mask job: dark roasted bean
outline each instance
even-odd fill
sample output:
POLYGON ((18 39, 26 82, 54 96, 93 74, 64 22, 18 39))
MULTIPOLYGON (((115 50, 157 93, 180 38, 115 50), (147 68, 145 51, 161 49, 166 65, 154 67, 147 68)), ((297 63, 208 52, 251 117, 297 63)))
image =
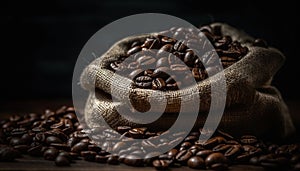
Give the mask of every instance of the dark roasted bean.
POLYGON ((65 157, 60 155, 58 155, 55 160, 55 164, 58 166, 69 166, 70 165, 70 161, 65 157))
POLYGON ((227 164, 227 160, 225 156, 221 153, 213 153, 209 155, 205 160, 206 166, 209 168, 214 168, 213 165, 216 164, 227 164))
POLYGON ((140 51, 141 50, 141 46, 136 46, 132 48, 127 51, 127 55, 131 55, 140 51))
POLYGON ((268 46, 265 40, 261 39, 255 39, 253 43, 253 46, 257 46, 267 48, 268 46))
POLYGON ((131 155, 127 155, 124 160, 124 162, 123 160, 124 164, 131 166, 143 166, 144 162, 143 164, 143 159, 142 159, 139 157, 135 155, 133 155, 129 154, 131 155))
POLYGON ((193 156, 195 157, 191 157, 188 161, 187 164, 190 168, 197 169, 204 169, 205 167, 205 163, 204 161, 201 157, 197 156, 193 156))
POLYGON ((55 160, 55 159, 57 156, 59 152, 56 148, 50 148, 44 152, 43 156, 45 160, 55 160))
POLYGON ((182 163, 186 162, 193 154, 189 151, 187 150, 183 150, 179 152, 176 156, 176 160, 182 163))
POLYGON ((152 88, 155 90, 163 90, 166 86, 166 85, 165 81, 161 78, 156 78, 156 79, 152 81, 152 88))
POLYGON ((166 160, 156 159, 158 160, 154 160, 152 163, 153 166, 158 170, 166 170, 168 168, 169 164, 166 160))

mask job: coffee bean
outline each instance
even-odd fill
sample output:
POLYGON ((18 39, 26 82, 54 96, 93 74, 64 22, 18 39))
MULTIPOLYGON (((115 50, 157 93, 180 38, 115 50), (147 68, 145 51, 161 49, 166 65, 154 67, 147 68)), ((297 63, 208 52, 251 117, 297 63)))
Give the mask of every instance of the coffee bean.
POLYGON ((59 151, 55 148, 49 148, 49 149, 45 151, 43 155, 45 160, 54 160, 57 156, 59 153, 59 151))
POLYGON ((253 46, 264 47, 262 48, 267 48, 268 46, 265 40, 261 39, 255 39, 253 43, 253 46))
POLYGON ((201 150, 195 154, 197 155, 195 156, 198 156, 202 158, 205 158, 214 152, 211 150, 201 150))
POLYGON ((131 155, 127 155, 124 160, 124 162, 123 160, 124 164, 131 166, 143 166, 144 162, 143 164, 143 159, 142 159, 139 157, 135 155, 129 154, 131 155))
POLYGON ((127 55, 131 55, 140 51, 142 47, 140 46, 136 46, 132 48, 127 51, 127 55))
POLYGON ((167 153, 171 158, 176 158, 174 157, 178 154, 178 150, 176 149, 172 149, 167 153))
POLYGON ((118 165, 119 163, 119 157, 116 155, 110 155, 108 159, 107 158, 107 163, 113 165, 118 165))
POLYGON ((163 43, 171 44, 175 44, 176 43, 176 39, 171 38, 164 36, 166 37, 162 37, 161 40, 163 43))
POLYGON ((181 151, 177 154, 175 158, 176 158, 177 161, 183 163, 187 161, 190 157, 192 157, 193 154, 189 151, 187 150, 183 150, 181 151))
POLYGON ((46 138, 46 142, 49 146, 51 143, 62 143, 62 142, 58 137, 52 136, 50 136, 46 138))
POLYGON ((210 154, 205 160, 205 163, 208 168, 213 168, 212 166, 215 164, 226 164, 227 162, 227 160, 225 156, 221 153, 214 153, 210 154))
POLYGON ((158 59, 156 63, 156 68, 163 67, 169 66, 168 65, 168 61, 167 57, 163 57, 159 59, 158 59))
POLYGON ((156 59, 150 56, 141 56, 141 57, 137 59, 137 62, 142 66, 154 64, 156 61, 156 59))
POLYGON ((32 156, 42 156, 42 151, 41 153, 42 145, 38 145, 33 147, 32 147, 28 149, 27 153, 32 156))
POLYGON ((70 165, 70 161, 65 157, 60 155, 58 155, 55 160, 55 164, 58 166, 69 166, 70 165))
POLYGON ((109 157, 109 156, 96 155, 95 157, 95 161, 99 163, 106 163, 109 157))
POLYGON ((156 69, 153 71, 152 77, 157 78, 161 78, 165 79, 169 77, 168 72, 169 74, 170 69, 167 67, 160 67, 156 69))
POLYGON ((183 72, 184 71, 188 71, 189 69, 186 65, 182 64, 174 64, 170 66, 170 69, 174 71, 178 71, 183 72))
POLYGON ((188 161, 187 164, 190 168, 197 169, 204 169, 205 167, 205 163, 204 161, 201 157, 197 156, 193 156, 195 157, 191 157, 188 161))
POLYGON ((71 148, 72 153, 73 152, 74 152, 78 153, 82 151, 87 150, 88 146, 88 143, 80 142, 76 144, 71 148))
POLYGON ((128 126, 118 126, 117 129, 118 132, 122 134, 130 130, 132 128, 128 126))
POLYGON ((95 161, 95 156, 96 158, 97 153, 93 151, 82 151, 80 152, 81 156, 85 159, 83 160, 90 161, 95 161))
POLYGON ((184 41, 177 41, 175 45, 174 46, 174 50, 181 52, 182 52, 188 47, 186 46, 184 41))
POLYGON ((193 51, 192 50, 188 50, 185 55, 184 60, 185 64, 189 66, 193 66, 194 62, 196 59, 196 57, 193 51))
POLYGON ((212 148, 219 144, 226 142, 226 139, 222 137, 218 136, 213 138, 212 138, 205 142, 203 145, 205 148, 212 148))
POLYGON ((240 141, 244 144, 253 144, 257 143, 257 138, 255 136, 249 135, 245 135, 243 136, 242 136, 240 141))
POLYGON ((118 152, 123 149, 127 147, 128 147, 126 143, 121 141, 119 142, 118 142, 113 146, 112 151, 114 152, 118 152))
POLYGON ((139 87, 145 88, 147 87, 151 87, 152 82, 152 78, 148 76, 140 76, 136 78, 135 81, 136 81, 135 84, 139 87))
POLYGON ((154 160, 152 163, 154 167, 158 170, 166 170, 168 168, 169 164, 166 160, 154 160))
POLYGON ((0 161, 6 161, 10 162, 15 160, 14 159, 18 157, 19 155, 20 157, 20 153, 12 148, 8 146, 5 145, 1 145, 0 143, 0 161))
POLYGON ((70 150, 71 148, 66 144, 60 143, 51 143, 50 146, 57 148, 59 150, 71 151, 70 150))
POLYGON ((155 90, 163 90, 166 86, 166 85, 165 81, 161 78, 156 78, 156 79, 152 81, 152 88, 155 90))

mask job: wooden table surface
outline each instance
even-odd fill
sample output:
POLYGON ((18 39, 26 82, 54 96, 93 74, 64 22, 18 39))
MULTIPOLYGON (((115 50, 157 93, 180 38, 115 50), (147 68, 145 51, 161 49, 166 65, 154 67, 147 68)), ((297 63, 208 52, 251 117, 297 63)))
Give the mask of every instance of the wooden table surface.
MULTIPOLYGON (((38 158, 24 155, 23 158, 16 159, 16 162, 0 162, 0 170, 4 170, 6 171, 10 170, 19 171, 23 170, 26 171, 34 171, 38 170, 47 171, 66 171, 70 170, 75 171, 97 170, 110 171, 136 171, 138 170, 149 171, 156 170, 152 167, 135 167, 127 166, 123 164, 115 166, 106 164, 102 164, 93 162, 89 162, 81 160, 78 160, 69 167, 56 167, 53 161, 47 161, 42 158, 38 158)), ((1 102, 0 109, 0 118, 5 118, 12 114, 22 114, 32 112, 43 112, 47 108, 51 109, 55 109, 63 105, 72 105, 72 100, 39 100, 37 101, 25 101, 5 102, 1 102)), ((299 128, 300 122, 300 118, 298 114, 300 110, 300 101, 298 102, 293 101, 288 103, 291 113, 293 119, 297 128, 299 128)), ((261 167, 248 165, 234 165, 229 167, 229 171, 261 171, 265 170, 261 167)), ((179 168, 170 168, 170 170, 178 171, 180 170, 195 171, 187 167, 181 167, 179 168)))

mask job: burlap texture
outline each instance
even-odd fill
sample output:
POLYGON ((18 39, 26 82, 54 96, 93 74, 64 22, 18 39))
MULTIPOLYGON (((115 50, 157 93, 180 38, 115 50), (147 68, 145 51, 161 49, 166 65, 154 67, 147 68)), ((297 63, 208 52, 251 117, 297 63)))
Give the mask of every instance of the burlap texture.
MULTIPOLYGON (((219 23, 215 23, 211 26, 221 25, 222 34, 231 36, 233 40, 238 40, 243 46, 247 46, 249 50, 246 56, 239 61, 224 70, 227 87, 226 108, 221 122, 219 128, 237 135, 247 133, 262 136, 268 135, 274 137, 284 137, 290 135, 294 129, 288 110, 278 90, 271 85, 272 78, 284 62, 285 58, 283 54, 276 49, 269 47, 270 48, 255 47, 250 44, 253 38, 234 28, 225 24, 219 23)), ((205 121, 211 102, 211 83, 218 84, 221 78, 220 73, 213 76, 190 87, 176 91, 166 91, 154 98, 159 106, 161 99, 161 95, 165 96, 168 102, 163 116, 152 124, 146 125, 133 123, 127 120, 116 111, 115 107, 125 105, 123 104, 128 98, 128 91, 131 100, 136 102, 135 107, 140 108, 144 108, 144 102, 148 100, 148 97, 153 96, 153 90, 134 88, 125 85, 131 85, 132 80, 128 78, 118 75, 108 69, 110 63, 125 55, 131 43, 135 41, 143 41, 148 37, 150 37, 158 33, 153 33, 144 35, 127 37, 114 44, 109 50, 86 67, 81 77, 81 84, 83 88, 90 91, 90 95, 87 101, 85 111, 86 121, 90 127, 96 127, 101 125, 101 115, 109 125, 114 128, 119 125, 139 126, 148 126, 158 129, 167 129, 176 118, 176 114, 179 110, 181 104, 189 105, 193 105, 193 100, 192 95, 198 93, 201 98, 199 114, 196 123, 196 127, 201 127, 205 121), (114 92, 114 96, 117 101, 112 102, 111 97, 111 92, 114 92), (119 83, 111 87, 111 82, 119 83)), ((184 111, 187 113, 196 111, 184 111)))

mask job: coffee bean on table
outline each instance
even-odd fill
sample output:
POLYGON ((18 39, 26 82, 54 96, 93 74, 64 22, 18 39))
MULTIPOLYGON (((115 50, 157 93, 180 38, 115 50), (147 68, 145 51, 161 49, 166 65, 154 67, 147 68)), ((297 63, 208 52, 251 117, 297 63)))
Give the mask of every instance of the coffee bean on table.
POLYGON ((188 161, 187 164, 190 168, 197 169, 204 169, 205 167, 205 163, 203 159, 201 157, 197 156, 195 156, 191 157, 188 161))
POLYGON ((131 155, 127 155, 124 160, 124 162, 123 160, 124 164, 131 166, 143 166, 144 162, 143 164, 143 159, 142 159, 139 157, 135 155, 129 154, 131 155))
POLYGON ((55 148, 51 148, 47 150, 46 150, 43 155, 45 160, 54 160, 57 156, 59 153, 59 151, 55 148))
POLYGON ((108 159, 107 158, 107 163, 113 165, 118 165, 119 163, 119 156, 117 155, 110 155, 108 159))
POLYGON ((65 156, 59 155, 58 155, 55 160, 55 164, 58 166, 70 166, 70 162, 65 156))
POLYGON ((225 156, 221 153, 217 152, 218 153, 213 153, 206 157, 208 158, 205 159, 205 163, 208 168, 210 168, 214 169, 218 167, 221 167, 221 166, 224 167, 227 165, 227 160, 225 156), (220 163, 222 165, 220 166, 219 165, 220 163), (218 165, 216 165, 217 163, 218 165))
POLYGON ((152 164, 157 170, 166 170, 168 168, 169 164, 166 160, 157 159, 153 161, 152 164))

